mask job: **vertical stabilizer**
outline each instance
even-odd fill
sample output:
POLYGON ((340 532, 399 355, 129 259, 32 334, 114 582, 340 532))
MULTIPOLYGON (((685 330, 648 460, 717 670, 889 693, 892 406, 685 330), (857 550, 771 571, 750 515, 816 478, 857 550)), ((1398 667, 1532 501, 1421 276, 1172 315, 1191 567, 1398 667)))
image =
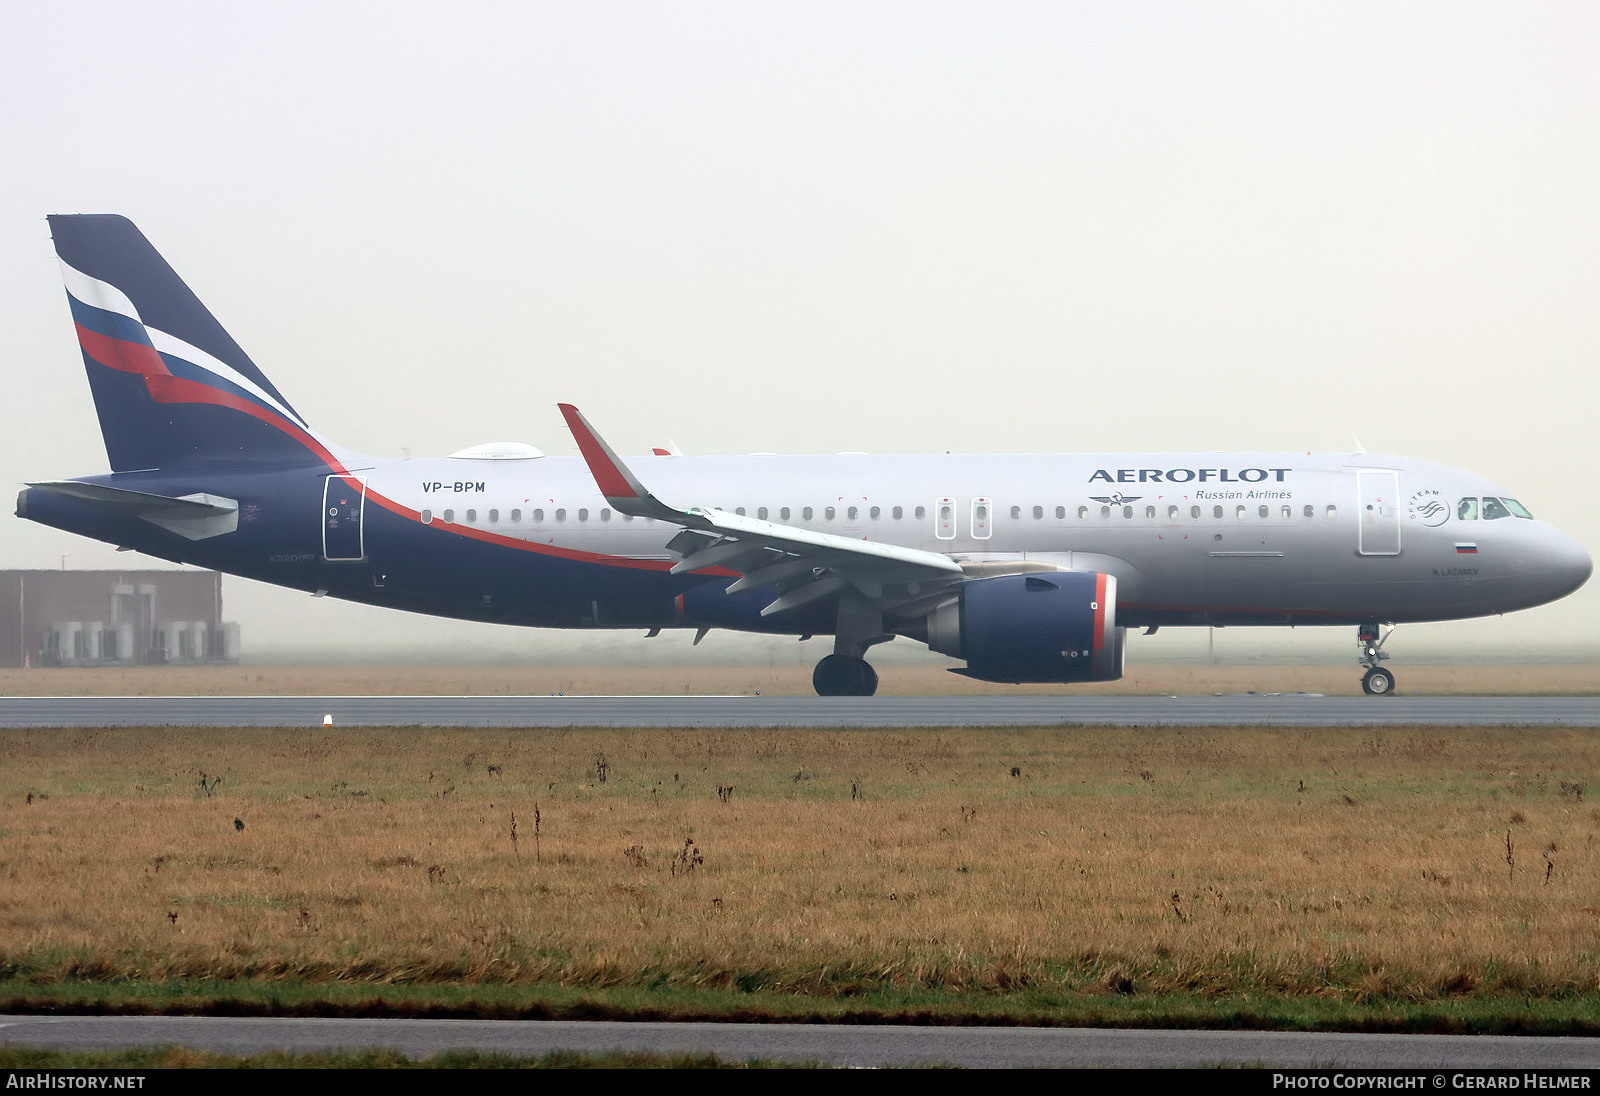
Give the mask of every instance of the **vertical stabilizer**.
POLYGON ((49 221, 112 470, 117 472, 207 463, 269 461, 320 462, 331 459, 326 445, 270 382, 130 220, 116 215, 57 215, 49 221))

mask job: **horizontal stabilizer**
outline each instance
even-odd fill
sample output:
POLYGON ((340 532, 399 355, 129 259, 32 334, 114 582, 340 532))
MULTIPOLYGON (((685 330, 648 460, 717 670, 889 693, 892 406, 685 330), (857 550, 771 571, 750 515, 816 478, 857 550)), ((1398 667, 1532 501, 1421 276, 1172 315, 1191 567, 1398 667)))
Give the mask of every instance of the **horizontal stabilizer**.
POLYGON ((239 504, 236 500, 203 493, 174 497, 78 481, 66 480, 29 483, 29 487, 104 509, 139 518, 190 540, 202 540, 237 530, 239 504))

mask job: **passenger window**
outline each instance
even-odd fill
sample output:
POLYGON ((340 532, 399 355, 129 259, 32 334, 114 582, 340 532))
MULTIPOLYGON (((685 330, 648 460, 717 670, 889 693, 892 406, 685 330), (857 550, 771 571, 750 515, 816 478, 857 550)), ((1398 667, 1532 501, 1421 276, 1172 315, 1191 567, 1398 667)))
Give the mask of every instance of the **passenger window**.
POLYGON ((541 509, 535 509, 533 512, 533 522, 542 524, 545 519, 544 511, 541 509))
POLYGON ((803 508, 802 515, 804 521, 810 521, 813 519, 814 511, 812 507, 807 506, 803 508))
POLYGON ((825 508, 824 515, 827 520, 834 520, 836 513, 835 507, 831 506, 825 508))
POLYGON ((1088 506, 1081 506, 1078 508, 1077 515, 1079 520, 1084 520, 1088 514, 1088 506))
POLYGON ((768 516, 768 508, 764 507, 760 507, 757 511, 757 517, 761 520, 767 520, 768 516))
POLYGON ((599 515, 602 522, 607 522, 611 519, 612 513, 609 508, 602 508, 599 515))
POLYGON ((791 516, 791 511, 789 507, 784 507, 780 509, 780 519, 785 522, 789 521, 791 516))
POLYGON ((1058 520, 1063 520, 1066 516, 1066 510, 1064 506, 1058 505, 1055 509, 1055 518, 1058 520))
POLYGON ((475 524, 477 520, 477 511, 474 509, 467 509, 465 519, 468 524, 475 524))
POLYGON ((420 519, 423 524, 431 524, 433 517, 432 511, 429 509, 423 509, 420 514, 420 519))
POLYGON ((1154 519, 1157 513, 1156 508, 1152 505, 1146 507, 1145 515, 1147 519, 1154 519))
POLYGON ((1498 498, 1486 496, 1482 500, 1482 520, 1494 520, 1511 516, 1510 512, 1498 498))
POLYGON ((1021 510, 1020 506, 1012 506, 1010 509, 1010 517, 1014 520, 1020 519, 1021 514, 1021 510))
POLYGON ((1474 497, 1467 497, 1460 500, 1458 504, 1458 519, 1463 521, 1476 520, 1478 516, 1478 499, 1474 497))
POLYGON ((741 506, 742 507, 737 507, 735 511, 738 516, 746 516, 746 508, 741 506))
POLYGON ((1102 505, 1100 509, 1100 515, 1102 519, 1108 519, 1111 513, 1109 505, 1102 505))
POLYGON ((1236 508, 1236 518, 1242 520, 1246 517, 1247 507, 1243 505, 1238 505, 1236 508))
POLYGON ((1260 505, 1258 509, 1258 516, 1263 519, 1269 518, 1269 507, 1266 505, 1260 505))
POLYGON ((926 515, 926 509, 922 505, 915 508, 915 518, 920 521, 925 519, 926 515))
POLYGON ((900 506, 895 506, 892 510, 892 516, 894 520, 901 520, 903 517, 903 508, 900 506))
POLYGON ((522 511, 518 508, 514 508, 511 512, 511 521, 514 523, 520 523, 522 519, 522 511))
POLYGON ((854 506, 850 506, 847 511, 848 520, 853 521, 857 520, 859 512, 858 507, 854 506))
POLYGON ((562 522, 566 520, 566 510, 563 508, 559 508, 554 511, 555 521, 562 522))
POLYGON ((1337 507, 1331 504, 1326 507, 1326 517, 1329 519, 1334 519, 1337 515, 1337 507))
POLYGON ((1037 505, 1035 505, 1032 510, 1033 518, 1037 520, 1042 519, 1044 515, 1044 507, 1037 505))
POLYGON ((585 508, 579 508, 577 515, 579 521, 585 522, 589 520, 589 511, 585 508))
POLYGON ((1308 504, 1304 506, 1303 515, 1306 518, 1313 518, 1315 513, 1315 509, 1314 505, 1308 504))
POLYGON ((443 520, 448 523, 454 522, 454 513, 453 509, 446 509, 443 513, 443 520))
POLYGON ((1178 519, 1180 515, 1179 507, 1175 505, 1170 505, 1169 507, 1167 516, 1169 521, 1173 521, 1178 519))
POLYGON ((1213 508, 1213 519, 1221 519, 1224 513, 1222 505, 1215 505, 1213 508))
POLYGON ((1131 519, 1134 514, 1134 508, 1130 505, 1125 505, 1123 508, 1123 515, 1125 519, 1131 519))
POLYGON ((1190 513, 1191 519, 1200 519, 1202 515, 1202 511, 1200 506, 1196 505, 1191 507, 1191 511, 1190 513))
POLYGON ((881 515, 881 508, 877 506, 872 506, 869 512, 870 518, 875 521, 879 519, 881 515))
POLYGON ((496 508, 489 511, 488 519, 491 524, 499 522, 499 512, 496 508))

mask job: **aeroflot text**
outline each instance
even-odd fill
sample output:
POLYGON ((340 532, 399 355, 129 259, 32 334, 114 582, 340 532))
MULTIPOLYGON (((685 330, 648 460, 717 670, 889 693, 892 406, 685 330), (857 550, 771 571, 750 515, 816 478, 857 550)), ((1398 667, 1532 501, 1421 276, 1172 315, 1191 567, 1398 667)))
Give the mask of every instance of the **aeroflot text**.
MULTIPOLYGON (((1363 1090, 1405 1090, 1440 1089, 1446 1086, 1446 1076, 1442 1074, 1389 1075, 1385 1074, 1290 1074, 1274 1073, 1272 1084, 1273 1089, 1298 1090, 1322 1089, 1363 1090)), ((1489 1074, 1455 1073, 1448 1076, 1451 1089, 1471 1089, 1590 1090, 1592 1077, 1585 1074, 1539 1073, 1511 1074, 1489 1074)))
POLYGON ((1256 483, 1271 479, 1275 482, 1283 482, 1290 468, 1247 468, 1238 470, 1211 468, 1190 469, 1180 468, 1166 470, 1147 468, 1120 468, 1115 470, 1097 469, 1089 478, 1088 482, 1142 483, 1233 482, 1256 483))

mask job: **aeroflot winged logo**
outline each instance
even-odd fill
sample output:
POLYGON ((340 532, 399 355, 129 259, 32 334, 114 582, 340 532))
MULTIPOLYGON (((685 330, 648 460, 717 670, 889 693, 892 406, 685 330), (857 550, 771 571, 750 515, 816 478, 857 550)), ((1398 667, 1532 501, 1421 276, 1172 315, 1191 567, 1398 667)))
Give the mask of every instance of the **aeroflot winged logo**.
POLYGON ((1090 476, 1088 482, 1123 483, 1181 483, 1198 482, 1237 483, 1284 482, 1290 468, 1246 468, 1242 469, 1216 468, 1180 468, 1168 469, 1146 468, 1121 468, 1113 470, 1098 469, 1090 476))
POLYGON ((1121 505, 1138 501, 1144 496, 1125 496, 1119 492, 1109 496, 1090 496, 1092 501, 1113 505, 1121 505))

